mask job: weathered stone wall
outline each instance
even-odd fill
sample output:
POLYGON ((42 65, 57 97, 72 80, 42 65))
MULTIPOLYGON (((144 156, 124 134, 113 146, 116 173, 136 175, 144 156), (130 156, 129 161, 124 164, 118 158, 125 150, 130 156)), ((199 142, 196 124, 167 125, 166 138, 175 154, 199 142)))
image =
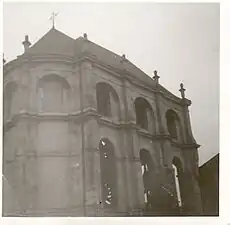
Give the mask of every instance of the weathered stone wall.
POLYGON ((13 101, 11 114, 4 119, 13 119, 4 134, 4 174, 7 182, 4 182, 4 214, 9 215, 18 213, 28 215, 92 216, 115 215, 140 214, 139 210, 144 208, 144 189, 139 152, 143 148, 149 151, 154 162, 153 185, 155 189, 156 202, 163 202, 167 194, 160 189, 161 184, 170 184, 175 194, 175 187, 172 169, 172 160, 175 155, 181 159, 185 172, 190 173, 192 187, 188 192, 188 202, 195 198, 197 202, 187 208, 191 211, 199 211, 199 188, 196 181, 196 154, 189 152, 196 152, 196 149, 186 150, 175 146, 169 138, 159 138, 161 123, 163 128, 163 134, 168 135, 165 113, 169 109, 173 109, 179 116, 182 130, 182 134, 176 146, 180 146, 186 141, 184 124, 183 107, 159 95, 159 106, 156 101, 156 93, 132 83, 113 72, 102 69, 86 60, 74 66, 62 63, 27 63, 6 75, 4 79, 4 86, 11 81, 15 81, 18 86, 18 90, 13 101), (118 195, 118 204, 117 213, 103 209, 101 190, 101 180, 99 143, 102 138, 108 138, 114 146, 116 164, 118 195), (65 97, 60 111, 48 113, 40 108, 40 98, 37 85, 41 78, 51 74, 55 74, 65 79, 70 87, 65 97), (103 82, 110 84, 116 92, 119 100, 118 108, 113 99, 112 106, 112 117, 106 117, 97 115, 96 83, 103 82), (154 114, 154 120, 149 131, 141 129, 136 126, 136 118, 134 102, 137 97, 143 97, 149 102, 154 114), (161 122, 157 114, 158 109, 161 116, 161 122), (10 201, 6 192, 10 193, 11 199, 10 201), (16 114, 20 115, 15 119, 16 114))

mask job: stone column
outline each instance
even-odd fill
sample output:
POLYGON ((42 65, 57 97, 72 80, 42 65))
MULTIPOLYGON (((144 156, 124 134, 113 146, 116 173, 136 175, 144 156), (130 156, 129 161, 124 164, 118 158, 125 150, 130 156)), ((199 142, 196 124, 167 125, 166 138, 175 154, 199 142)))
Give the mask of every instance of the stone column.
POLYGON ((26 168, 27 158, 27 150, 25 132, 26 134, 25 123, 19 121, 16 126, 15 129, 15 136, 14 136, 16 156, 15 159, 14 170, 15 176, 13 175, 16 179, 15 186, 16 198, 18 199, 19 207, 18 213, 21 215, 26 215, 26 214, 28 207, 27 179, 26 178, 27 172, 26 168))
POLYGON ((30 90, 31 82, 32 77, 30 73, 30 66, 31 68, 30 62, 28 62, 24 64, 20 72, 21 74, 21 90, 22 106, 21 104, 20 110, 25 111, 30 111, 30 98, 32 92, 34 92, 30 90))
POLYGON ((188 107, 189 106, 191 105, 191 101, 185 98, 185 92, 186 88, 185 90, 182 82, 180 85, 180 89, 179 90, 181 93, 181 102, 183 106, 184 121, 185 131, 185 139, 186 143, 195 143, 195 141, 193 137, 191 127, 189 114, 188 107))
MULTIPOLYGON (((153 79, 154 79, 156 83, 155 89, 155 93, 156 111, 156 119, 158 127, 158 133, 161 135, 167 134, 167 131, 166 131, 163 123, 162 116, 161 102, 163 101, 162 97, 162 93, 160 92, 159 77, 157 72, 155 69, 153 79)), ((171 149, 171 145, 169 141, 165 141, 161 139, 159 140, 160 146, 159 152, 160 160, 159 166, 163 166, 161 167, 167 166, 167 156, 171 149)))
POLYGON ((92 109, 96 109, 96 91, 95 87, 96 87, 94 80, 95 76, 93 75, 93 71, 92 64, 88 61, 84 61, 81 63, 82 87, 82 97, 83 99, 82 106, 84 110, 89 108, 92 109))
POLYGON ((118 156, 120 157, 116 157, 116 165, 117 183, 117 201, 118 199, 117 210, 118 216, 122 214, 120 213, 127 213, 128 209, 128 205, 127 203, 128 199, 127 192, 128 194, 127 185, 127 179, 126 168, 127 158, 124 156, 118 156))
POLYGON ((73 209, 75 209, 72 215, 69 216, 77 216, 80 211, 82 216, 83 216, 83 208, 84 204, 83 199, 84 201, 83 194, 83 188, 82 183, 84 180, 82 176, 83 165, 82 164, 82 140, 81 129, 80 124, 75 121, 70 121, 69 124, 69 138, 68 136, 69 142, 69 177, 68 181, 69 203, 69 207, 73 209))
POLYGON ((131 93, 129 93, 130 83, 125 78, 123 81, 123 91, 124 113, 124 120, 126 125, 123 133, 123 137, 124 143, 123 147, 126 160, 125 159, 127 190, 127 204, 128 208, 127 209, 130 213, 135 214, 139 214, 139 212, 135 212, 141 208, 144 208, 144 189, 141 171, 141 164, 139 160, 139 149, 134 148, 138 145, 138 138, 136 132, 133 128, 133 126, 135 123, 135 112, 133 107, 133 102, 131 98, 131 93))
POLYGON ((136 174, 135 178, 135 182, 134 182, 137 186, 137 203, 135 209, 136 209, 138 214, 141 215, 142 215, 144 207, 145 207, 144 198, 144 186, 142 173, 141 166, 141 162, 139 157, 133 159, 133 164, 134 170, 136 174))
POLYGON ((185 171, 180 175, 179 180, 181 180, 181 184, 180 182, 181 188, 181 193, 184 204, 184 210, 186 215, 199 215, 202 211, 200 195, 200 190, 199 192, 198 184, 193 175, 189 171, 185 171))
POLYGON ((132 141, 126 143, 130 145, 131 150, 130 148, 129 162, 130 164, 129 169, 130 167, 129 175, 131 179, 129 183, 132 187, 133 192, 131 196, 132 207, 135 211, 136 210, 144 209, 144 204, 145 206, 144 199, 144 186, 142 173, 141 168, 141 164, 139 155, 140 149, 138 148, 139 144, 139 140, 137 132, 135 130, 131 129, 129 132, 130 137, 132 141))
POLYGON ((27 194, 27 214, 33 213, 37 209, 38 191, 37 177, 38 175, 38 165, 37 150, 36 146, 37 128, 37 122, 33 121, 28 118, 24 121, 25 123, 25 130, 24 134, 26 138, 25 143, 24 151, 25 157, 25 172, 26 190, 25 190, 27 194))
POLYGON ((97 121, 93 118, 88 118, 84 126, 85 140, 84 138, 85 144, 85 152, 84 156, 85 166, 85 198, 86 216, 95 216, 100 213, 100 209, 102 204, 101 189, 100 165, 100 158, 99 145, 100 137, 98 131, 98 126, 97 121))

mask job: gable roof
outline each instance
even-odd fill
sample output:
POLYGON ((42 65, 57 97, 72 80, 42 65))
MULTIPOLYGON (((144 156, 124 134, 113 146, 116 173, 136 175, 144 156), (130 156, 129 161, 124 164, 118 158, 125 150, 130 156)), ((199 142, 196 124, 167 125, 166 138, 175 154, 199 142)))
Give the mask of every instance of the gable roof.
MULTIPOLYGON (((131 78, 136 79, 136 82, 140 82, 155 89, 157 83, 149 76, 131 62, 125 58, 97 44, 82 37, 77 38, 76 40, 72 38, 58 30, 52 28, 40 39, 33 45, 29 48, 28 53, 35 55, 43 54, 53 54, 74 57, 80 56, 83 52, 87 52, 87 54, 95 58, 102 63, 109 67, 111 67, 118 72, 122 72, 130 74, 131 78)), ((169 96, 174 97, 172 98, 181 99, 176 96, 161 85, 159 85, 160 89, 169 96)))
POLYGON ((54 28, 53 28, 50 30, 40 39, 32 46, 29 48, 28 52, 34 54, 58 54, 62 55, 73 56, 74 54, 74 44, 75 40, 70 37, 59 31, 54 28))
POLYGON ((110 67, 112 67, 119 71, 127 72, 131 74, 136 78, 149 85, 155 85, 155 81, 128 60, 123 58, 123 57, 112 52, 99 45, 88 40, 86 40, 82 37, 77 38, 76 40, 59 31, 54 28, 52 28, 40 39, 32 46, 29 48, 28 52, 34 55, 45 54, 53 54, 64 55, 72 57, 79 55, 83 52, 87 52, 91 56, 95 57, 96 59, 110 67))
POLYGON ((136 78, 139 80, 141 80, 149 85, 151 84, 155 86, 155 81, 146 74, 136 66, 127 59, 95 43, 94 43, 81 37, 76 40, 76 55, 79 50, 82 51, 80 52, 85 51, 90 55, 94 57, 101 62, 102 62, 108 66, 113 68, 119 71, 127 72, 131 74, 136 78), (84 45, 84 49, 82 48, 84 45))
POLYGON ((218 153, 215 155, 210 159, 203 164, 198 168, 201 170, 206 170, 207 167, 207 169, 213 167, 220 165, 219 164, 219 153, 218 153))

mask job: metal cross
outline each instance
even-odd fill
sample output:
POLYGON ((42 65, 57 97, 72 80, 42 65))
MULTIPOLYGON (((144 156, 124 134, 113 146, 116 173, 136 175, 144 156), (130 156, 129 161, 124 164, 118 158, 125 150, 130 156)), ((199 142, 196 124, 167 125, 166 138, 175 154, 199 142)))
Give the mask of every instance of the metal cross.
POLYGON ((53 11, 51 18, 50 16, 49 20, 52 20, 53 28, 55 27, 55 17, 59 14, 54 12, 53 11))

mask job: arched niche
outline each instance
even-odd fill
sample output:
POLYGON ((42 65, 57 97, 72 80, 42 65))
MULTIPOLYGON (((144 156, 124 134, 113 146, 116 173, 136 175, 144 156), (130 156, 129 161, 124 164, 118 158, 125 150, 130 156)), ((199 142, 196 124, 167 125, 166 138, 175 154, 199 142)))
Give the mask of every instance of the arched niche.
POLYGON ((62 112, 65 108, 67 104, 66 104, 69 100, 69 96, 70 86, 66 79, 58 75, 54 74, 44 75, 41 79, 40 78, 37 84, 37 88, 39 103, 39 111, 50 112, 62 112))
POLYGON ((119 98, 116 92, 113 87, 109 84, 107 83, 101 82, 96 84, 96 91, 97 105, 97 109, 98 113, 102 115, 107 117, 111 117, 119 119, 120 117, 120 109, 119 98))
POLYGON ((181 141, 182 137, 182 132, 180 119, 178 115, 174 110, 170 109, 168 110, 167 110, 165 115, 166 119, 167 127, 169 133, 172 138, 176 140, 181 141))
POLYGON ((155 125, 155 123, 154 114, 151 106, 147 100, 141 97, 139 97, 135 99, 134 103, 135 107, 136 119, 136 124, 141 128, 146 130, 150 133, 154 133, 155 125))
POLYGON ((117 177, 116 168, 115 153, 114 146, 110 140, 106 138, 102 138, 99 143, 100 159, 101 182, 102 188, 102 199, 103 205, 106 209, 107 208, 115 209, 117 205, 118 201, 117 188, 117 177))
POLYGON ((18 86, 16 82, 14 81, 9 81, 4 88, 3 94, 3 98, 4 114, 4 118, 8 118, 12 113, 12 110, 17 103, 18 105, 18 102, 16 100, 16 95, 18 88, 18 86))

